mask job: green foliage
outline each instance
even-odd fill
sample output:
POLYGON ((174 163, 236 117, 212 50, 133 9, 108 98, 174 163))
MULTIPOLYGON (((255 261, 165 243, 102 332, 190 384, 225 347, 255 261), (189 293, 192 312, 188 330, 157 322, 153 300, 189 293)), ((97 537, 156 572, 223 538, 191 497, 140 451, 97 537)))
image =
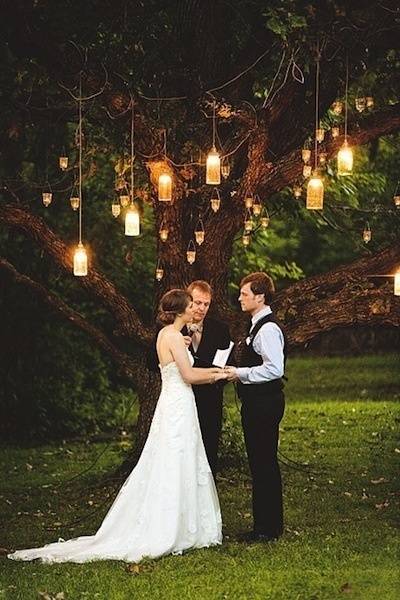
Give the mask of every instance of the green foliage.
POLYGON ((84 335, 64 324, 52 315, 43 313, 42 306, 32 302, 24 306, 19 295, 9 292, 8 301, 2 305, 2 359, 0 365, 0 378, 2 382, 0 389, 0 429, 2 436, 17 439, 51 439, 67 436, 117 430, 127 418, 127 409, 135 403, 135 394, 118 380, 113 367, 87 339, 84 335), (13 308, 10 309, 11 293, 13 297, 13 308))
POLYGON ((246 274, 253 271, 266 271, 283 286, 287 282, 299 280, 304 276, 302 269, 297 266, 295 260, 287 260, 289 249, 296 243, 295 239, 281 237, 276 229, 272 227, 265 231, 260 231, 253 237, 249 246, 243 246, 241 237, 236 241, 230 264, 229 291, 232 296, 237 295, 240 279, 246 274))
POLYGON ((264 10, 263 14, 266 19, 265 21, 266 27, 279 37, 286 41, 293 32, 298 29, 303 29, 307 27, 307 21, 305 15, 301 14, 293 14, 292 9, 296 10, 295 4, 292 0, 284 3, 280 2, 279 3, 275 2, 275 7, 270 6, 268 9, 264 10))

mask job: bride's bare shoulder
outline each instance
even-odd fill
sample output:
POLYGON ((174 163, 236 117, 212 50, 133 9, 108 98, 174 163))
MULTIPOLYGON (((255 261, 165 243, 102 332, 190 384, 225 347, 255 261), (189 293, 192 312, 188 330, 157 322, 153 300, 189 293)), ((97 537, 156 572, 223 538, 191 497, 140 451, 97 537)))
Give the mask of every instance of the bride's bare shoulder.
POLYGON ((178 331, 176 329, 173 325, 167 325, 161 329, 158 335, 158 339, 161 340, 165 340, 170 339, 168 340, 178 339, 182 338, 182 334, 178 331))

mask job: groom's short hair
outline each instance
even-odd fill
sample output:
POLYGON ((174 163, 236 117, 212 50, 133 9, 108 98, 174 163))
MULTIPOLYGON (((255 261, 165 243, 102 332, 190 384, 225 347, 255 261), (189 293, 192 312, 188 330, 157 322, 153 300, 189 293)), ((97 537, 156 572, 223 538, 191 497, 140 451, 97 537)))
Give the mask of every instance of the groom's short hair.
POLYGON ((250 288, 254 294, 264 294, 265 303, 268 304, 271 302, 275 291, 274 283, 271 277, 267 274, 263 272, 255 272, 248 275, 241 280, 240 284, 240 288, 250 282, 250 288))
POLYGON ((198 289, 202 292, 208 294, 212 297, 213 293, 212 288, 209 283, 203 280, 196 280, 192 282, 189 285, 186 289, 186 291, 190 294, 192 294, 194 289, 198 289))

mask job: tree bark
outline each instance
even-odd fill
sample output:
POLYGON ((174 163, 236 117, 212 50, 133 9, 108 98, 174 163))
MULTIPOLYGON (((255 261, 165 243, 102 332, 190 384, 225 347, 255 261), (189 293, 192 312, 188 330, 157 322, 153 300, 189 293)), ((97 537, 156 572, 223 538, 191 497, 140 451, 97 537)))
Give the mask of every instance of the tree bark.
POLYGON ((285 326, 291 347, 303 346, 316 336, 336 328, 365 324, 382 324, 400 326, 400 297, 393 295, 393 275, 400 266, 400 244, 395 244, 375 254, 357 260, 349 265, 344 265, 325 274, 311 277, 290 286, 276 295, 273 306, 285 326))

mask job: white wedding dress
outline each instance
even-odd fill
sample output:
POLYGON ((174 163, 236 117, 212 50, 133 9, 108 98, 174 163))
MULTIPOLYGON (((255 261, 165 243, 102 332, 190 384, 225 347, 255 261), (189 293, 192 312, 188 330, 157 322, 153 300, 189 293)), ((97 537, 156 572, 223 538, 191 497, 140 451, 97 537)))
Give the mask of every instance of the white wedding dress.
POLYGON ((39 559, 47 563, 72 562, 81 563, 89 561, 110 559, 137 562, 146 557, 153 558, 172 553, 179 554, 190 548, 200 548, 218 544, 222 541, 220 508, 214 481, 206 456, 199 425, 192 387, 183 381, 175 361, 161 368, 162 388, 146 443, 139 461, 125 482, 98 531, 94 536, 85 536, 67 541, 61 541, 38 548, 17 551, 7 556, 15 560, 30 560, 39 559))

